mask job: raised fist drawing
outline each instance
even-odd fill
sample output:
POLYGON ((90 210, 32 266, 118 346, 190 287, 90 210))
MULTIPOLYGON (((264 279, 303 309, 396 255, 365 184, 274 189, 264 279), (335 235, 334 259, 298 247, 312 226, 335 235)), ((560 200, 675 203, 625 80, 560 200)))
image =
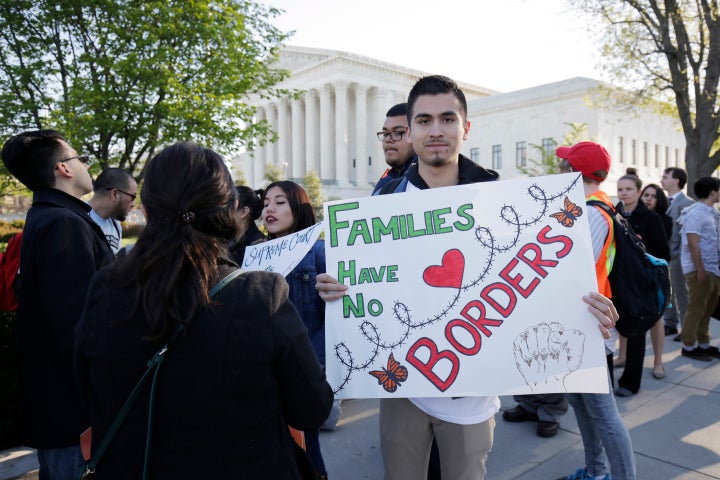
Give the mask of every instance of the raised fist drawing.
POLYGON ((534 390, 540 387, 549 394, 548 387, 557 388, 556 392, 565 392, 564 378, 569 374, 578 369, 582 362, 585 336, 581 331, 573 329, 565 330, 562 324, 555 322, 550 323, 540 323, 521 332, 516 338, 513 343, 514 354, 517 367, 528 385, 534 390))

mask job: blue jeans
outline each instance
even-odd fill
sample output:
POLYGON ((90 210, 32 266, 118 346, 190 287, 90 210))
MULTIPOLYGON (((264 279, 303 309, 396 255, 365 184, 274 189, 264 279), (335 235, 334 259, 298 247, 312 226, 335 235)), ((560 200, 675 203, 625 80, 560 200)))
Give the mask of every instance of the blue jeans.
POLYGON ((39 480, 76 480, 81 468, 85 463, 82 457, 80 446, 77 446, 53 449, 37 449, 37 455, 39 466, 39 480))
POLYGON ((630 436, 621 418, 614 399, 612 384, 608 394, 572 393, 567 394, 568 401, 573 407, 582 437, 585 455, 586 469, 591 476, 599 476, 611 473, 612 479, 632 480, 636 479, 636 465, 630 436), (610 472, 607 466, 609 460, 610 472))

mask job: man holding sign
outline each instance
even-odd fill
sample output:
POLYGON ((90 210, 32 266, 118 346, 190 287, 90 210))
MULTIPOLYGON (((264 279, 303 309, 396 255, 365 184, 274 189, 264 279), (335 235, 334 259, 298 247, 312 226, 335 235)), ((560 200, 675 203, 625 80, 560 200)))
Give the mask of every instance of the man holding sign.
MULTIPOLYGON (((477 396, 460 398, 402 398, 382 399, 380 406, 381 447, 387 480, 425 478, 433 436, 438 440, 443 477, 451 479, 483 479, 486 474, 485 462, 493 443, 494 415, 500 409, 498 396, 477 396)), ((467 120, 467 104, 463 93, 452 79, 441 76, 429 76, 419 80, 410 92, 408 100, 408 130, 407 141, 411 142, 418 157, 418 163, 409 168, 405 177, 389 183, 382 189, 381 194, 411 191, 497 180, 499 174, 479 166, 460 154, 463 141, 468 137, 470 124, 467 120)), ((609 300, 597 294, 592 294, 584 299, 600 323, 600 330, 605 338, 609 335, 607 328, 613 325, 618 316, 609 300)), ((325 301, 341 299, 347 289, 328 274, 318 275, 317 289, 325 301)))

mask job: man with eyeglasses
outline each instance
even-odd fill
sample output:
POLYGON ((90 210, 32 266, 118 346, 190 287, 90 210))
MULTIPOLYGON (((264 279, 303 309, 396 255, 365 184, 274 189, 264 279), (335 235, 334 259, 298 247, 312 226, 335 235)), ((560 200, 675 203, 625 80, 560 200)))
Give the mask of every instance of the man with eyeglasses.
POLYGON ((121 247, 122 231, 121 222, 125 220, 128 214, 134 207, 137 191, 137 183, 129 173, 119 168, 108 168, 99 175, 95 181, 93 197, 88 202, 92 208, 89 215, 101 228, 113 252, 117 255, 121 247))
POLYGON ((402 177, 410 164, 416 163, 417 159, 411 143, 406 142, 404 137, 406 133, 408 125, 407 118, 407 103, 402 103, 394 106, 387 111, 386 116, 386 120, 383 126, 382 131, 377 133, 377 138, 382 144, 386 162, 389 167, 380 178, 373 191, 373 196, 386 184, 394 179, 402 177))
POLYGON ((75 479, 82 461, 78 435, 90 425, 76 388, 73 373, 74 330, 82 312, 91 278, 106 260, 113 258, 113 254, 100 228, 88 215, 90 207, 80 198, 93 190, 92 179, 88 171, 89 159, 71 147, 59 133, 51 130, 40 130, 21 133, 9 139, 2 148, 2 160, 9 172, 33 192, 33 203, 27 214, 20 253, 20 268, 16 282, 16 294, 18 298, 17 328, 18 346, 18 388, 22 412, 21 431, 23 443, 37 449, 41 479, 64 480, 75 479))

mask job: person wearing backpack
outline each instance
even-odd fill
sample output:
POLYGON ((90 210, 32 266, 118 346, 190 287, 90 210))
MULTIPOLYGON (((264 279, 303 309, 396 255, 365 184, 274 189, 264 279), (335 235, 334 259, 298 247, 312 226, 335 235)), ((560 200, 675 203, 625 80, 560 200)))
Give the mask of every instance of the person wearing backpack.
MULTIPOLYGON (((616 209, 627 221, 643 242, 648 253, 656 257, 670 261, 669 243, 661 217, 656 213, 650 210, 640 199, 642 181, 637 177, 635 168, 628 168, 625 175, 619 178, 617 184, 617 190, 619 201, 616 209)), ((626 352, 625 368, 621 376, 618 380, 618 387, 615 392, 616 396, 625 397, 636 394, 640 389, 646 346, 646 331, 629 337, 623 343, 621 336, 621 344, 626 343, 626 352)), ((661 364, 659 370, 653 369, 653 375, 665 374, 661 364)), ((656 323, 660 321, 659 316, 656 323)))
MULTIPOLYGON (((608 366, 610 392, 606 394, 590 393, 568 393, 568 401, 573 407, 582 438, 585 455, 585 466, 558 480, 615 479, 632 480, 636 479, 636 465, 630 436, 620 416, 612 390, 612 351, 618 334, 612 329, 614 334, 605 340, 608 366)), ((612 203, 608 195, 600 189, 600 184, 606 179, 610 169, 611 159, 605 148, 595 142, 582 142, 570 147, 561 145, 555 153, 561 160, 560 173, 578 172, 582 174, 586 201, 598 201, 612 209, 612 203)), ((587 209, 599 292, 607 297, 613 298, 609 275, 613 267, 615 252, 615 238, 612 220, 607 212, 598 206, 588 205, 587 209)))
POLYGON ((5 251, 0 254, 0 311, 9 312, 17 311, 18 306, 17 297, 15 291, 15 284, 20 262, 20 251, 22 239, 22 231, 12 236, 8 241, 5 251))
POLYGON ((694 185, 694 193, 698 199, 696 203, 684 210, 679 221, 681 225, 681 259, 682 267, 688 287, 689 296, 687 310, 683 321, 680 335, 683 345, 681 355, 692 359, 709 362, 714 358, 720 358, 720 349, 710 345, 709 321, 716 305, 717 299, 720 294, 720 214, 714 206, 720 199, 720 179, 713 177, 704 177, 697 180, 694 185))

